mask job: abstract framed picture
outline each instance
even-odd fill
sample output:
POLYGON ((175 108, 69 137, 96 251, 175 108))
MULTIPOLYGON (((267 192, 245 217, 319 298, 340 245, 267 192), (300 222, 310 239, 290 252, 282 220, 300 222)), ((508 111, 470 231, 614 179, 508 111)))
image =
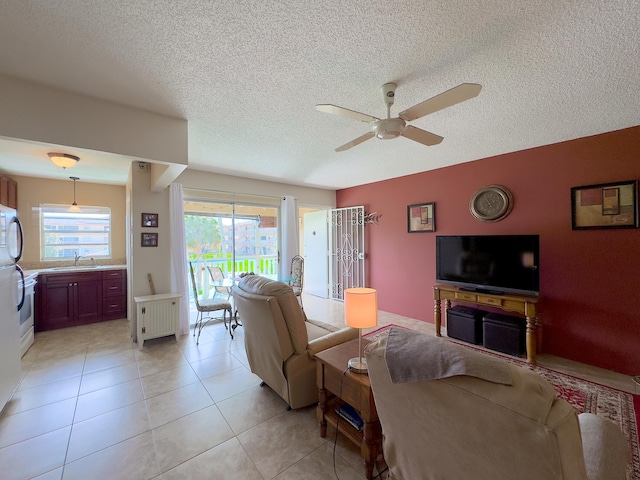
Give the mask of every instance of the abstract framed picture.
POLYGON ((638 228, 638 180, 576 187, 571 188, 572 222, 572 229, 576 230, 585 229, 603 229, 638 228))
POLYGON ((158 214, 156 213, 142 213, 142 227, 158 227, 158 214))
POLYGON ((142 233, 141 236, 141 246, 144 247, 157 247, 158 245, 158 234, 156 233, 142 233))
POLYGON ((435 232, 435 202, 428 203, 408 205, 407 209, 408 223, 408 232, 412 233, 435 232))

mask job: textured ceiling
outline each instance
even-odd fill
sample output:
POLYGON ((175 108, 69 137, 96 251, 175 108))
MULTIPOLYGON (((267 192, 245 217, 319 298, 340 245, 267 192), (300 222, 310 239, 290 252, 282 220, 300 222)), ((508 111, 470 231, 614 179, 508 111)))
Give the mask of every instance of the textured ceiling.
MULTIPOLYGON (((422 1, 255 0, 215 1, 207 0, 63 1, 3 0, 0 4, 0 73, 188 120, 189 168, 302 185, 339 189, 640 124, 640 2, 636 0, 470 0, 422 1), (367 124, 315 111, 316 103, 331 103, 379 117, 387 115, 379 87, 386 82, 398 83, 392 115, 466 81, 484 86, 478 97, 410 123, 444 137, 442 144, 427 147, 403 138, 385 141, 373 139, 340 154, 333 149, 367 132, 367 124)), ((26 155, 17 163, 11 142, 0 142, 0 170, 16 174, 47 170, 33 167, 26 155), (18 163, 31 169, 20 173, 18 163)), ((84 164, 83 177, 99 181, 104 162, 118 161, 105 156, 84 164)), ((51 169, 51 176, 69 173, 51 169)))

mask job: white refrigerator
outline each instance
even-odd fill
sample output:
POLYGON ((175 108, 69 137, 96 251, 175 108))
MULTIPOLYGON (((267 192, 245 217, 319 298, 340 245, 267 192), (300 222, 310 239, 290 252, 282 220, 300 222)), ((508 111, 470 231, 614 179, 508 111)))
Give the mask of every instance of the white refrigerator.
POLYGON ((20 286, 21 271, 17 264, 22 254, 23 242, 22 229, 15 210, 0 205, 0 410, 4 407, 13 394, 20 380, 21 375, 20 354, 19 321, 18 306, 21 302, 24 291, 20 286))

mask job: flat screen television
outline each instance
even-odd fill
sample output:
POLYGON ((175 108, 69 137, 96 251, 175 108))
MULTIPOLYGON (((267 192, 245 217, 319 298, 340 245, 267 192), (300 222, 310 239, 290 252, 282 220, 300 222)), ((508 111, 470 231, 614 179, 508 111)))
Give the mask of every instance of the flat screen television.
POLYGON ((436 282, 456 285, 463 289, 495 294, 512 293, 539 295, 539 235, 468 235, 466 236, 436 236, 436 282))

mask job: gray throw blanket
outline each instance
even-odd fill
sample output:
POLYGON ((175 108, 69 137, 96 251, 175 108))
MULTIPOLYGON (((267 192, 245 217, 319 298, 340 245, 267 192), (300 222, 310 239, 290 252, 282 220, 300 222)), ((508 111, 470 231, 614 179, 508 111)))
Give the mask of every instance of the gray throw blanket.
POLYGON ((511 374, 506 361, 491 357, 432 335, 418 333, 408 329, 392 327, 389 332, 385 354, 386 363, 392 383, 410 383, 422 380, 432 380, 461 375, 471 376, 497 383, 508 385, 513 385, 511 374))

